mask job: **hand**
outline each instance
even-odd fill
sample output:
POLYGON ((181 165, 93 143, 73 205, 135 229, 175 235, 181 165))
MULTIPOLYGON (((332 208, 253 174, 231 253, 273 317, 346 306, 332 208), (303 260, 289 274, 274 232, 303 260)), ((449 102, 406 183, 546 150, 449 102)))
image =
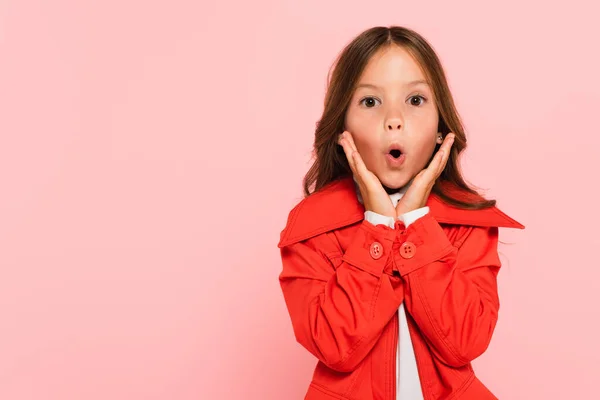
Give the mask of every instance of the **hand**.
POLYGON ((354 176, 358 184, 365 209, 383 215, 395 218, 396 214, 392 201, 379 180, 376 175, 367 169, 360 155, 357 150, 350 132, 344 131, 339 137, 338 142, 343 148, 354 176))
POLYGON ((405 213, 425 206, 431 190, 434 185, 436 180, 444 169, 446 165, 455 136, 452 132, 445 137, 441 146, 436 154, 431 161, 428 167, 424 169, 416 175, 411 185, 395 207, 397 218, 405 213))

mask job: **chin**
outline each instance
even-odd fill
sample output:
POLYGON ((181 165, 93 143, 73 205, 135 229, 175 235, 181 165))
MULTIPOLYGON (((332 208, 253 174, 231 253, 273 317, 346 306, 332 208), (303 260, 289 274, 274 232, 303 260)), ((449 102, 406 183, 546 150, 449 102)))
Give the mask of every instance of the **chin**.
POLYGON ((391 189, 399 189, 404 186, 410 181, 411 177, 401 172, 395 172, 397 173, 388 174, 380 179, 380 181, 384 187, 391 189))

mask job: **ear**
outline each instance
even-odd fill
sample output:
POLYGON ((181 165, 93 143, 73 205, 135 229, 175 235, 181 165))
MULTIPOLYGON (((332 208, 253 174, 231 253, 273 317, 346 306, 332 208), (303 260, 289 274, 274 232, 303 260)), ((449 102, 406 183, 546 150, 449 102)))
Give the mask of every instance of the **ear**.
POLYGON ((438 144, 442 144, 443 142, 443 137, 441 132, 439 132, 437 133, 436 142, 438 144))

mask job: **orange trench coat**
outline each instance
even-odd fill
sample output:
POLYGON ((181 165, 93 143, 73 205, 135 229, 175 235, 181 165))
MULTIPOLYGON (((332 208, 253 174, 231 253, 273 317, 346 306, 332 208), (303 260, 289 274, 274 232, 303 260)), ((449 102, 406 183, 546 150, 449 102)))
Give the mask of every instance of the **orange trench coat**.
MULTIPOLYGON (((449 206, 432 193, 426 202, 431 211, 407 227, 397 220, 394 229, 384 225, 374 225, 364 219, 364 206, 358 201, 353 177, 346 177, 330 183, 318 192, 302 200, 290 212, 279 243, 283 267, 279 279, 296 340, 319 360, 304 400, 396 400, 396 353, 398 341, 398 307, 404 303, 424 400, 450 399, 477 400, 498 399, 475 375, 471 362, 485 351, 491 340, 498 316, 497 275, 501 266, 497 249, 499 227, 525 228, 496 207, 483 210, 463 210, 449 206)), ((475 196, 447 186, 449 190, 467 200, 475 196)))

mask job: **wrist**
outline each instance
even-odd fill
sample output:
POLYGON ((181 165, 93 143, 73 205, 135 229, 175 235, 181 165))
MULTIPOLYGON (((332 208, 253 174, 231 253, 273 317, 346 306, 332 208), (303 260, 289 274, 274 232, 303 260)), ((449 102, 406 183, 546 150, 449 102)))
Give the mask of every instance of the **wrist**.
POLYGON ((394 219, 398 217, 393 206, 390 201, 390 208, 387 210, 380 209, 376 209, 366 202, 364 206, 365 210, 366 211, 370 211, 370 212, 394 219))
POLYGON ((400 208, 396 208, 396 213, 395 218, 399 219, 400 218, 405 214, 409 212, 413 211, 419 208, 420 207, 415 208, 401 207, 400 208))
POLYGON ((422 208, 426 206, 426 202, 423 202, 423 204, 413 205, 406 205, 399 202, 397 206, 395 208, 396 215, 395 216, 396 218, 400 218, 405 214, 422 208))

